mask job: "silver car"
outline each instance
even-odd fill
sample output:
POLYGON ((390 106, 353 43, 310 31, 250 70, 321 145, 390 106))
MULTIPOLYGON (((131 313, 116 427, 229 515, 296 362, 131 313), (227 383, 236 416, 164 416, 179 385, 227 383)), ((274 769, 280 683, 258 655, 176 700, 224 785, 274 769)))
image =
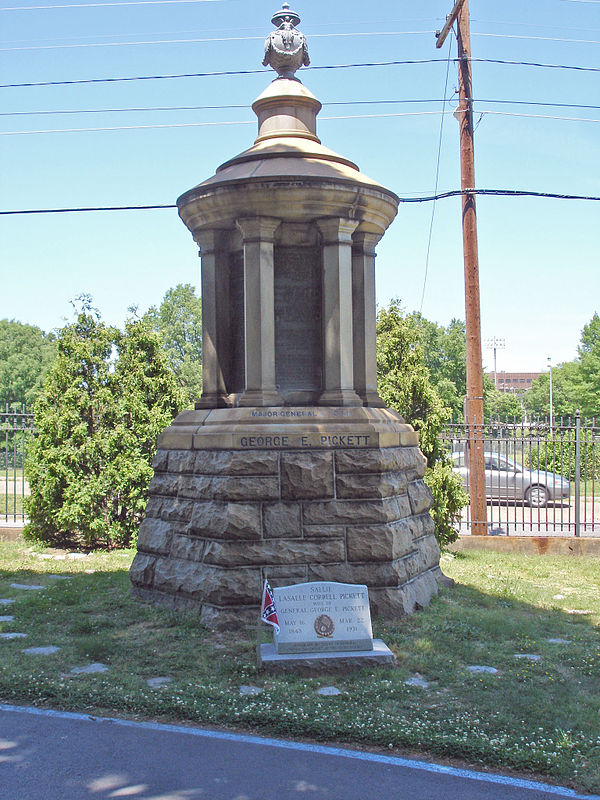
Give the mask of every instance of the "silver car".
MULTIPOLYGON (((549 501, 560 501, 570 496, 570 483, 558 474, 545 471, 528 469, 506 457, 497 454, 484 452, 485 470, 486 498, 492 500, 522 500, 533 508, 544 508, 549 501)), ((453 468, 462 478, 464 486, 468 491, 469 477, 468 461, 464 451, 452 454, 453 468)))

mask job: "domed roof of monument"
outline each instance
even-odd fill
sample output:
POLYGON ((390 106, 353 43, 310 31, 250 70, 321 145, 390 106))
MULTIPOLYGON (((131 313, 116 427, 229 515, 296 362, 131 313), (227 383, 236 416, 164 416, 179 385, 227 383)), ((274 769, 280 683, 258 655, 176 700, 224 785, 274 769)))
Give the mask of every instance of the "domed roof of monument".
MULTIPOLYGON (((266 38, 263 65, 269 65, 279 74, 253 103, 252 108, 258 118, 258 136, 251 147, 221 165, 214 176, 202 182, 190 192, 232 183, 297 178, 304 180, 327 180, 355 184, 381 191, 397 199, 389 189, 363 174, 355 163, 323 145, 316 133, 316 118, 322 106, 313 93, 294 75, 298 69, 310 64, 305 35, 296 28, 301 18, 284 2, 281 10, 273 15, 272 22, 278 27, 266 38)), ((180 200, 190 193, 186 192, 180 200)))

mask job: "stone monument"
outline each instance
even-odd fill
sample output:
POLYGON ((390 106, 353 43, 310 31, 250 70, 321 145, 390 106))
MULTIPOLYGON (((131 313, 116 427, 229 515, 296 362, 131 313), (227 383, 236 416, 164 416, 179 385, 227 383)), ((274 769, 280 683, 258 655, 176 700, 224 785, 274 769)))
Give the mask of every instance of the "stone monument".
POLYGON ((353 162, 321 145, 315 122, 322 105, 294 74, 309 59, 304 35, 296 28, 301 19, 285 4, 271 19, 276 28, 266 41, 265 59, 279 74, 251 106, 258 117, 258 135, 252 147, 221 165, 215 175, 182 195, 178 201, 179 214, 200 248, 203 325, 203 391, 193 410, 183 411, 159 438, 149 500, 130 574, 135 593, 144 600, 197 610, 206 626, 219 626, 256 618, 266 569, 273 585, 325 580, 368 585, 372 615, 393 618, 427 604, 443 577, 439 567, 439 551, 430 517, 431 495, 423 480, 425 465, 414 430, 394 411, 386 408, 377 392, 375 342, 375 247, 397 213, 398 199, 393 192, 361 173, 353 162))
POLYGON ((275 630, 273 643, 260 644, 259 657, 259 667, 275 671, 300 670, 310 672, 335 669, 342 670, 358 667, 396 664, 396 657, 381 639, 373 639, 367 586, 324 581, 274 588, 273 593, 280 630, 275 630))

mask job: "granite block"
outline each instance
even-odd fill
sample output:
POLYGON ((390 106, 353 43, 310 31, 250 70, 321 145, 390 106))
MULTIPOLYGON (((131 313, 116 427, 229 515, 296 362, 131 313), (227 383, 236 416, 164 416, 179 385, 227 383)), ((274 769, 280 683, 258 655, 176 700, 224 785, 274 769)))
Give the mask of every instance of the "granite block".
POLYGON ((281 453, 281 488, 282 498, 289 500, 320 498, 333 498, 334 494, 333 475, 333 453, 329 452, 310 451, 310 452, 281 453))
POLYGON ((407 479, 403 472, 391 471, 372 474, 364 473, 360 474, 346 473, 338 474, 336 478, 336 497, 341 499, 348 498, 382 498, 397 495, 406 491, 407 479))
POLYGON ((212 541, 207 543, 204 559, 207 564, 221 565, 248 564, 260 565, 283 564, 329 563, 343 561, 345 557, 344 540, 317 540, 289 539, 277 539, 260 542, 236 542, 212 541))
POLYGON ((191 534, 202 537, 218 539, 257 540, 261 538, 262 529, 260 504, 209 501, 194 503, 189 530, 191 534))
POLYGON ((267 538, 300 538, 302 534, 301 513, 302 509, 300 503, 282 502, 277 503, 267 503, 263 504, 263 513, 264 535, 267 538))

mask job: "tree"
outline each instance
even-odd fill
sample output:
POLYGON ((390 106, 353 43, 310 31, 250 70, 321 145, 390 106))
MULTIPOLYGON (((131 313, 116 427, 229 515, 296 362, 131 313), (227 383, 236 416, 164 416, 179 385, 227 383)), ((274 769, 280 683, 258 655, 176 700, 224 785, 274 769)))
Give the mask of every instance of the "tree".
MULTIPOLYGON (((583 417, 600 417, 600 319, 597 312, 582 330, 577 359, 554 367, 552 373, 553 414, 556 418, 574 416, 578 409, 583 417)), ((545 373, 535 380, 524 398, 525 405, 529 413, 535 416, 548 416, 550 411, 550 396, 549 373, 545 373)))
POLYGON ((437 436, 443 424, 450 416, 450 411, 442 402, 432 383, 430 373, 426 365, 420 335, 420 326, 414 316, 404 314, 398 300, 393 300, 388 309, 380 309, 377 318, 377 358, 379 394, 387 404, 398 411, 420 434, 421 449, 429 462, 434 463, 441 455, 441 446, 437 436))
POLYGON ((158 309, 154 306, 149 309, 146 316, 153 328, 160 334, 171 367, 177 378, 179 384, 186 392, 188 400, 192 402, 200 397, 202 390, 202 331, 201 300, 196 296, 193 285, 188 284, 179 284, 167 291, 158 309))
POLYGON ((583 329, 581 335, 581 343, 578 349, 579 359, 579 375, 574 387, 578 402, 578 407, 584 417, 600 416, 600 318, 596 312, 592 319, 583 329))
MULTIPOLYGON (((578 362, 574 361, 554 367, 552 372, 553 392, 553 414, 556 418, 573 416, 580 404, 580 370, 578 362)), ((528 413, 534 417, 548 417, 550 413, 550 386, 549 373, 544 373, 534 380, 531 387, 523 396, 523 402, 528 413)))
POLYGON ((486 392, 484 388, 484 407, 486 417, 497 419, 504 419, 517 418, 522 419, 523 415, 523 402, 521 396, 510 392, 501 392, 492 385, 486 392))
POLYGON ((445 406, 432 382, 421 342, 422 318, 415 315, 404 315, 398 300, 391 303, 388 309, 379 309, 377 321, 377 358, 379 394, 389 406, 395 409, 419 432, 421 449, 427 459, 428 467, 424 478, 433 493, 433 507, 431 513, 434 520, 438 541, 442 546, 458 539, 454 526, 460 517, 461 508, 469 501, 459 477, 453 473, 447 456, 444 452, 439 436, 443 424, 450 416, 450 409, 445 406))
POLYGON ((0 407, 7 405, 29 405, 33 403, 42 385, 45 376, 55 356, 55 337, 51 334, 46 334, 38 327, 13 320, 3 319, 0 323, 0 407))
MULTIPOLYGON (((457 422, 464 418, 464 401, 467 393, 466 382, 466 329, 465 322, 455 318, 445 327, 426 319, 420 313, 414 312, 407 317, 417 326, 425 365, 429 371, 431 381, 444 405, 450 410, 452 419, 457 422)), ((495 387, 492 380, 484 373, 483 380, 484 399, 487 413, 491 411, 487 406, 493 404, 495 387)), ((495 404, 502 406, 496 399, 495 404)))
POLYGON ((25 536, 48 543, 89 548, 127 546, 133 542, 145 507, 156 437, 183 405, 183 397, 168 366, 159 338, 143 320, 129 320, 123 333, 101 322, 88 297, 84 297, 75 321, 59 331, 57 357, 49 372, 35 407, 36 436, 27 456, 25 471, 32 491, 26 505, 30 521, 25 536))
POLYGON ((456 420, 462 418, 464 398, 466 394, 466 330, 464 321, 453 319, 447 327, 426 319, 419 313, 414 312, 410 317, 418 327, 424 362, 428 369, 433 383, 445 406, 451 410, 452 418, 456 420))

